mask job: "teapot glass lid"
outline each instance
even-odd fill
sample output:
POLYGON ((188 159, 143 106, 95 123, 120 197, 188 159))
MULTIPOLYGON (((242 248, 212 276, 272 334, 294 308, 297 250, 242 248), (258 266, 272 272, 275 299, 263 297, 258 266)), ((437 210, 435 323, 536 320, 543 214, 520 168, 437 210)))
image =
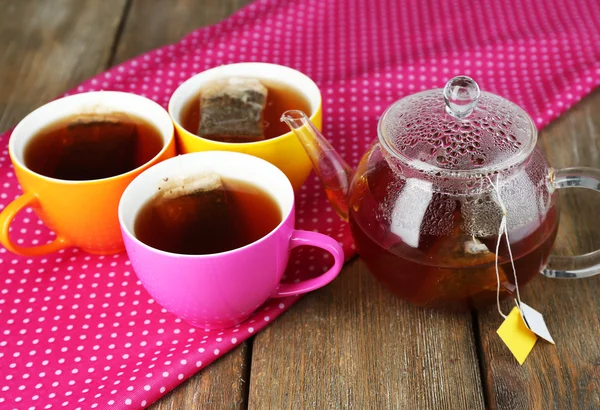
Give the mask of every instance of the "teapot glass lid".
POLYGON ((534 123, 527 113, 517 105, 495 94, 480 91, 479 87, 473 79, 465 76, 459 76, 450 80, 443 89, 432 89, 408 96, 394 103, 384 114, 379 122, 378 133, 382 145, 395 156, 415 167, 426 171, 445 170, 455 173, 477 173, 506 169, 524 160, 532 151, 536 143, 537 131, 534 123))

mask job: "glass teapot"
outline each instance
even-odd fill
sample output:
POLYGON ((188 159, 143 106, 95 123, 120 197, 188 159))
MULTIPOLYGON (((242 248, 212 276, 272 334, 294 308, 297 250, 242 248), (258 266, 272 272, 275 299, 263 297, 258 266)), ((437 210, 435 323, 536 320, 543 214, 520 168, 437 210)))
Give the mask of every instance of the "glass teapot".
POLYGON ((330 201, 339 215, 349 222, 357 250, 372 274, 401 298, 420 306, 454 308, 473 308, 495 302, 498 289, 502 297, 514 293, 516 281, 522 287, 539 273, 549 277, 578 278, 600 274, 600 251, 574 257, 550 256, 559 221, 559 200, 556 188, 581 187, 600 190, 600 170, 586 168, 552 169, 537 144, 537 130, 530 116, 514 103, 492 93, 481 92, 476 82, 469 77, 459 76, 450 80, 443 89, 428 90, 404 97, 388 108, 378 122, 378 137, 353 171, 312 124, 303 112, 295 110, 285 112, 282 118, 296 134, 308 153, 330 201))

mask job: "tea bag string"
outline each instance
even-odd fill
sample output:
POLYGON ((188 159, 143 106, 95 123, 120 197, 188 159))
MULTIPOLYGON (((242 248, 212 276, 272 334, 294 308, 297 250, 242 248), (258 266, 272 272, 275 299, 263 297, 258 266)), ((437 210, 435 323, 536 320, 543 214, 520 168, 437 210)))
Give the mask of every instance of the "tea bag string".
POLYGON ((503 214, 499 228, 498 239, 496 247, 495 267, 497 282, 497 292, 496 296, 497 302, 497 308, 500 315, 505 319, 508 317, 501 311, 500 300, 500 286, 499 263, 499 248, 503 234, 505 237, 513 272, 518 303, 517 306, 520 311, 521 309, 521 301, 516 271, 508 234, 507 223, 507 213, 505 205, 501 198, 500 191, 499 175, 496 177, 496 185, 488 175, 487 178, 496 193, 497 199, 503 214))

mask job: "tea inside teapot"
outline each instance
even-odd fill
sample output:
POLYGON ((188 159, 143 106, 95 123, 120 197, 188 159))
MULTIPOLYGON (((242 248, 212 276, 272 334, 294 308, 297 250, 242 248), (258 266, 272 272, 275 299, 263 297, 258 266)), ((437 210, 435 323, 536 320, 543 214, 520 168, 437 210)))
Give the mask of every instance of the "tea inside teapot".
MULTIPOLYGON (((404 299, 421 306, 468 308, 486 305, 495 301, 498 280, 502 294, 509 295, 516 287, 506 242, 501 241, 497 250, 499 229, 502 213, 495 190, 444 191, 425 180, 414 178, 399 179, 386 161, 380 161, 378 165, 354 180, 350 197, 349 219, 357 249, 373 275, 404 299), (499 262, 498 278, 495 271, 496 248, 499 262)), ((507 208, 510 244, 520 286, 526 285, 545 266, 558 228, 557 198, 545 191, 544 186, 524 185, 529 176, 524 170, 511 176, 500 191, 507 208), (523 207, 523 202, 529 202, 529 207, 523 207)), ((374 160, 381 152, 377 145, 369 154, 374 160)))

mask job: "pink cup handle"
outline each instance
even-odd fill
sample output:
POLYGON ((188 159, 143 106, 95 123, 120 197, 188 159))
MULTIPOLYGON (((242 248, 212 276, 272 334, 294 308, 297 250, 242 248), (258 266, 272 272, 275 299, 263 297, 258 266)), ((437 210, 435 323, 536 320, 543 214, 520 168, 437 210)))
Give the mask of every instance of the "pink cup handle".
POLYGON ((341 270, 344 262, 344 251, 336 240, 328 236, 314 232, 299 230, 295 230, 292 234, 290 240, 290 250, 299 246, 314 246, 325 250, 331 254, 334 258, 334 265, 320 276, 297 283, 289 284, 280 284, 277 290, 271 296, 272 298, 285 297, 306 293, 324 286, 328 284, 337 277, 341 270))

